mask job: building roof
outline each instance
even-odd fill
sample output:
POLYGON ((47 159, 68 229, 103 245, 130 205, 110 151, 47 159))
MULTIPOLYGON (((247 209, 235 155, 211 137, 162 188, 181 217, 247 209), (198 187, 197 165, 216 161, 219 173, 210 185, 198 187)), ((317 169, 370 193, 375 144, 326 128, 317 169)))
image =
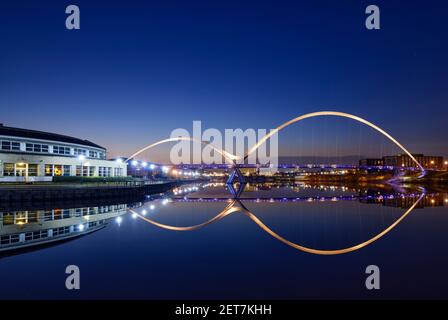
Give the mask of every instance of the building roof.
POLYGON ((3 124, 0 124, 0 135, 7 136, 12 136, 16 137, 37 139, 55 141, 64 143, 68 143, 81 145, 93 147, 103 149, 107 149, 90 141, 59 134, 33 130, 18 128, 3 126, 3 124))

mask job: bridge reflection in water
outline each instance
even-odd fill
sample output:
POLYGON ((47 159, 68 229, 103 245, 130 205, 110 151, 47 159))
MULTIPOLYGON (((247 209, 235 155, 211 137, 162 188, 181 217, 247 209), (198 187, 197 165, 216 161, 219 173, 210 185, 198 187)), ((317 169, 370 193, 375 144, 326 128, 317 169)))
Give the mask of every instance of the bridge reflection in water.
MULTIPOLYGON (((443 194, 427 194, 424 188, 417 188, 417 191, 410 193, 396 193, 383 194, 378 191, 373 195, 369 194, 368 190, 359 191, 359 195, 326 196, 304 197, 290 196, 262 198, 258 197, 242 196, 245 185, 234 188, 230 185, 226 185, 234 196, 233 198, 225 197, 194 197, 188 196, 181 197, 182 193, 186 193, 197 190, 189 188, 174 189, 174 196, 170 201, 179 202, 228 202, 227 206, 212 218, 204 222, 194 225, 180 227, 161 223, 140 215, 134 210, 130 210, 134 215, 151 224, 164 229, 175 231, 190 231, 197 230, 216 222, 234 213, 238 212, 242 213, 248 217, 265 232, 280 241, 296 249, 309 253, 321 255, 337 255, 355 251, 365 247, 380 239, 395 228, 399 224, 416 208, 422 208, 425 204, 433 206, 437 204, 443 205, 448 203, 448 198, 443 194), (401 207, 406 209, 403 214, 387 227, 383 230, 372 237, 366 240, 351 246, 339 249, 327 250, 313 248, 304 246, 288 240, 272 230, 267 225, 245 206, 244 202, 267 202, 271 203, 280 202, 299 202, 304 201, 309 202, 320 201, 318 202, 331 201, 353 201, 355 200, 365 204, 373 203, 382 204, 386 206, 401 207)), ((321 186, 325 191, 327 188, 335 190, 335 186, 321 186)))
MULTIPOLYGON (((397 226, 415 209, 439 206, 448 206, 448 196, 445 192, 415 188, 410 189, 402 188, 398 190, 388 185, 372 185, 367 187, 336 185, 309 185, 301 183, 285 183, 281 184, 271 183, 247 184, 243 192, 235 199, 224 192, 227 185, 223 183, 203 183, 178 187, 164 194, 149 197, 144 201, 126 204, 94 203, 71 205, 71 207, 35 207, 31 204, 22 207, 0 208, 0 256, 18 253, 45 247, 64 241, 75 239, 103 228, 112 220, 119 222, 124 219, 123 215, 129 215, 134 219, 138 218, 160 228, 175 231, 193 231, 207 226, 233 214, 241 213, 274 238, 296 249, 314 254, 329 255, 340 254, 358 250, 378 240, 397 226), (283 204, 302 203, 314 203, 356 202, 362 206, 372 204, 403 209, 401 215, 374 236, 352 246, 331 250, 323 250, 304 246, 287 239, 267 226, 254 210, 249 210, 247 205, 251 203, 283 204), (153 217, 149 218, 145 215, 157 206, 163 206, 169 203, 189 203, 198 211, 204 210, 203 205, 210 203, 225 203, 225 208, 218 212, 210 219, 198 224, 187 226, 177 226, 159 222, 153 217)), ((260 207, 261 212, 265 207, 260 207)))

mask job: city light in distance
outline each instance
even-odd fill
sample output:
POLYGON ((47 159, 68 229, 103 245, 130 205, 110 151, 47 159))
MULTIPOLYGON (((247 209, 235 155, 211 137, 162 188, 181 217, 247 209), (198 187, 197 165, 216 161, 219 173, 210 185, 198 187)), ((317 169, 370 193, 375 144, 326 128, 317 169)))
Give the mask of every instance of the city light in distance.
POLYGON ((121 158, 117 158, 116 161, 116 162, 121 164, 123 161, 121 158))
POLYGON ((146 215, 147 214, 147 210, 142 210, 142 215, 146 215))
POLYGON ((153 170, 157 167, 153 164, 150 164, 149 167, 149 169, 153 170))
POLYGON ((79 155, 78 154, 78 159, 82 161, 86 159, 85 155, 81 155, 83 154, 79 155))
POLYGON ((137 218, 137 214, 135 213, 133 213, 132 216, 133 219, 136 219, 137 218))
POLYGON ((150 205, 150 208, 149 206, 150 210, 154 210, 155 209, 155 205, 150 205))
POLYGON ((84 225, 83 224, 79 224, 78 226, 78 230, 81 231, 85 230, 84 229, 84 225))
POLYGON ((122 221, 122 217, 120 216, 118 216, 115 220, 117 224, 119 224, 120 225, 122 221))
POLYGON ((141 163, 142 167, 146 167, 147 166, 147 162, 143 162, 141 163))
POLYGON ((138 161, 136 160, 134 160, 130 163, 134 166, 137 166, 138 165, 138 161))

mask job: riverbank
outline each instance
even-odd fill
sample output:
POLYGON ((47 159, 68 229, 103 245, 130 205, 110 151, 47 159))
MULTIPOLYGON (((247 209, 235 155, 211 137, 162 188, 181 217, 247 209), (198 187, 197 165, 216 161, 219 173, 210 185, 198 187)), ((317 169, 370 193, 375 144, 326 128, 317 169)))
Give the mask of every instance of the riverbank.
POLYGON ((116 200, 129 200, 141 198, 146 195, 162 193, 182 184, 188 183, 191 181, 164 181, 160 182, 145 183, 141 182, 111 183, 46 183, 26 185, 27 184, 0 184, 0 203, 27 202, 67 201, 77 200, 108 199, 112 198, 116 200))
POLYGON ((423 177, 420 172, 410 172, 406 174, 398 174, 391 172, 357 173, 348 172, 344 174, 320 174, 294 175, 281 175, 267 176, 255 175, 245 176, 246 182, 253 183, 267 183, 290 182, 317 183, 342 183, 361 184, 366 183, 370 184, 375 183, 385 183, 406 184, 433 185, 448 186, 448 171, 427 171, 423 177))

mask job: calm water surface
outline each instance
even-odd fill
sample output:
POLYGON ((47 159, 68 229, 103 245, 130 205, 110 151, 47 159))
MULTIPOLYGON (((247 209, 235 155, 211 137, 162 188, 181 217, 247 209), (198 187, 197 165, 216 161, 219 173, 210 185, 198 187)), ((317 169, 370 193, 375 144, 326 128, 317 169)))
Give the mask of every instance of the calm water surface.
MULTIPOLYGON (((234 212, 203 226, 184 231, 172 230, 169 226, 180 227, 200 225, 212 219, 232 202, 225 187, 220 184, 184 186, 164 195, 149 198, 142 203, 77 206, 70 208, 30 208, 2 209, 0 233, 2 237, 0 265, 0 299, 87 299, 91 298, 110 299, 264 299, 359 298, 448 298, 447 258, 448 230, 448 195, 443 192, 428 192, 404 220, 388 233, 368 246, 347 254, 327 256, 310 254, 287 245, 269 234, 247 215, 240 211, 234 212), (372 264, 379 265, 381 272, 381 290, 369 291, 365 289, 365 267, 372 264), (65 289, 65 267, 72 264, 79 266, 81 273, 81 290, 71 291, 65 289), (43 243, 56 238, 65 240, 24 248, 24 244, 43 243)), ((341 186, 269 185, 248 185, 236 205, 245 208, 277 235, 294 243, 311 248, 331 250, 353 246, 377 235, 397 220, 419 199, 423 189, 397 189, 374 186, 357 189, 341 186)))

